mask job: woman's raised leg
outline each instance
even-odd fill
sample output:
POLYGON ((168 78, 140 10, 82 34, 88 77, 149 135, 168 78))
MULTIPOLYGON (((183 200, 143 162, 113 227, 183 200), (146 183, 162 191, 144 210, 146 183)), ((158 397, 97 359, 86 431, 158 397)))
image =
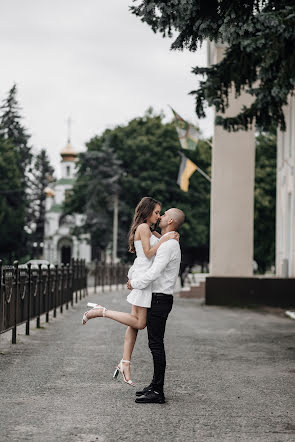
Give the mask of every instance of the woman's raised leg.
MULTIPOLYGON (((116 311, 108 310, 105 311, 104 317, 114 320, 125 325, 129 326, 138 330, 146 328, 146 323, 147 309, 144 307, 134 306, 133 304, 131 313, 120 312, 116 311)), ((87 314, 87 318, 90 319, 97 317, 102 317, 102 309, 95 309, 88 310, 87 314)))

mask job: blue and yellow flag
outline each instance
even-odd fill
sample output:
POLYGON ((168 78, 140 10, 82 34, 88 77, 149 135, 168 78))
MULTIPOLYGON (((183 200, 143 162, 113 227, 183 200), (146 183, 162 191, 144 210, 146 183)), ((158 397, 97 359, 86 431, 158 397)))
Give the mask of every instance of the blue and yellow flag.
MULTIPOLYGON (((199 139, 199 133, 196 127, 187 122, 178 114, 171 108, 174 115, 174 121, 178 135, 180 143, 183 149, 190 150, 195 150, 197 146, 199 139)), ((204 172, 194 163, 189 159, 181 152, 181 162, 179 170, 177 182, 180 187, 183 191, 187 192, 189 187, 189 180, 192 175, 196 170, 206 178, 210 182, 211 180, 209 176, 204 172)))
POLYGON ((199 133, 196 127, 195 127, 191 124, 187 122, 178 114, 171 108, 174 115, 174 122, 178 134, 179 140, 183 149, 195 150, 198 142, 199 140, 199 133))
POLYGON ((194 163, 189 159, 182 153, 181 154, 181 162, 178 175, 177 183, 183 191, 187 192, 189 187, 189 180, 191 176, 197 169, 197 167, 195 163, 194 163))

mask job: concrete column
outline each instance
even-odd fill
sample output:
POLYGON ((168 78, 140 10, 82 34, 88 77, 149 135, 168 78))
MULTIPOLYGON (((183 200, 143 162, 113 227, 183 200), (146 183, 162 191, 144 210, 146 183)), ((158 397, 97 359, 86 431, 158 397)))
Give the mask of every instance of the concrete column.
MULTIPOLYGON (((253 230, 254 208, 254 184, 255 162, 255 134, 254 129, 246 131, 231 132, 225 131, 221 126, 214 126, 214 132, 212 158, 211 212, 210 237, 210 276, 251 276, 253 272, 253 230)), ((236 100, 233 90, 229 98, 229 108, 224 116, 234 116, 240 112, 242 106, 250 103, 251 97, 247 94, 243 94, 236 100)), ((211 48, 211 62, 215 63, 223 59, 224 47, 217 45, 211 48)))
POLYGON ((284 112, 286 124, 286 132, 278 130, 277 135, 277 187, 276 210, 276 275, 283 278, 290 277, 294 278, 295 274, 295 181, 294 173, 295 165, 295 107, 295 100, 294 96, 289 96, 288 103, 284 108, 284 112))

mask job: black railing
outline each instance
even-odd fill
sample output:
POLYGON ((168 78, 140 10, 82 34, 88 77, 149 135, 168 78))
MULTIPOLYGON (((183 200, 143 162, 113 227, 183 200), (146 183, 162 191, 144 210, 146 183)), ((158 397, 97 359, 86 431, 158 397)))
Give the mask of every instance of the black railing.
POLYGON ((62 313, 65 304, 66 309, 71 305, 86 296, 87 292, 87 268, 84 260, 72 260, 71 265, 54 266, 50 265, 46 266, 39 264, 36 268, 29 265, 19 265, 16 260, 12 266, 3 266, 0 260, 0 334, 12 329, 12 343, 16 344, 16 330, 18 325, 26 323, 26 335, 30 334, 30 320, 36 318, 36 327, 40 329, 40 315, 45 314, 47 323, 49 320, 49 312, 53 310, 53 317, 56 317, 57 309, 62 313))
POLYGON ((94 271, 94 291, 96 292, 97 286, 101 286, 103 292, 107 285, 111 289, 114 285, 118 290, 120 285, 126 285, 127 281, 127 274, 131 264, 117 263, 108 263, 101 261, 96 261, 94 271))

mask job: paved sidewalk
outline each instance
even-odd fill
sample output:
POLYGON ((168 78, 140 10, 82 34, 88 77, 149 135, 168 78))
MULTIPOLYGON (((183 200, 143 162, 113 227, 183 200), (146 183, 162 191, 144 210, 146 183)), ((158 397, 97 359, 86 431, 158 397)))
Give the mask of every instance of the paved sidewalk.
MULTIPOLYGON (((125 301, 126 291, 92 294, 56 319, 52 319, 39 330, 34 329, 28 338, 19 328, 18 345, 9 345, 7 336, 0 336, 0 393, 1 397, 0 416, 1 422, 0 441, 163 441, 295 441, 294 401, 295 353, 294 333, 295 322, 288 318, 248 310, 204 306, 200 300, 177 298, 167 324, 166 343, 168 363, 166 381, 166 405, 135 404, 135 389, 111 378, 114 368, 121 358, 124 326, 104 318, 89 321, 85 327, 80 324, 86 301, 97 302, 115 309, 129 310, 129 306, 125 301)), ((147 345, 146 330, 140 332, 133 359, 133 379, 139 387, 148 385, 152 374, 152 364, 147 345)))

